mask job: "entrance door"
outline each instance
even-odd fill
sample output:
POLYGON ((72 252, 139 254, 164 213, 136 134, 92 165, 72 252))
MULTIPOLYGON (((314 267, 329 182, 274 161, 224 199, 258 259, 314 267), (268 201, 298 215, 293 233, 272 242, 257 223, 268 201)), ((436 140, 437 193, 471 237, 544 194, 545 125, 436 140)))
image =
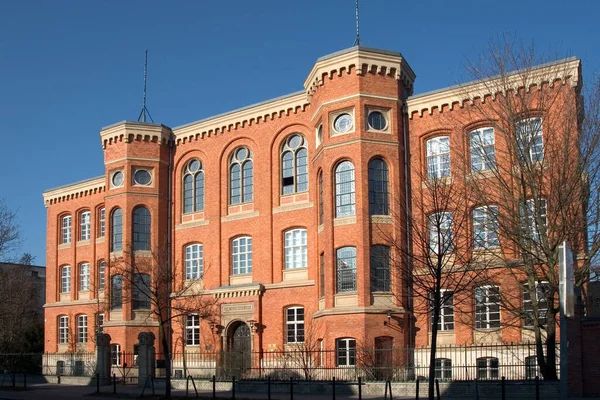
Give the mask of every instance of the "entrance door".
POLYGON ((251 352, 251 336, 249 326, 243 322, 240 322, 236 325, 232 326, 229 330, 227 337, 228 347, 224 354, 223 365, 224 369, 221 373, 229 377, 234 376, 239 379, 245 376, 250 370, 252 365, 251 352))
POLYGON ((392 367, 393 363, 392 359, 393 355, 393 337, 375 337, 375 368, 374 375, 376 380, 387 380, 392 378, 393 373, 393 369, 392 367))

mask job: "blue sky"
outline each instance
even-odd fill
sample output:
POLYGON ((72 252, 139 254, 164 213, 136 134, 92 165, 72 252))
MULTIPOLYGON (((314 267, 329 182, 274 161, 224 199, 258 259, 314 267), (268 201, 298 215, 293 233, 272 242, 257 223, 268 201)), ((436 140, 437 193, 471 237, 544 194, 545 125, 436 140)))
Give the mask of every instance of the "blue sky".
MULTIPOLYGON (((312 0, 294 1, 274 0, 236 1, 22 1, 0 1, 0 198, 4 197, 10 208, 17 211, 25 240, 22 250, 34 254, 37 264, 45 265, 46 212, 42 199, 43 190, 104 174, 103 155, 98 131, 104 126, 126 119, 136 120, 141 109, 144 49, 149 49, 148 107, 155 121, 171 126, 178 126, 219 113, 303 89, 302 84, 317 57, 352 46, 354 39, 354 0, 312 0)), ((534 42, 539 53, 579 57, 583 60, 584 81, 591 82, 592 75, 600 73, 600 23, 600 1, 519 0, 450 2, 442 1, 361 0, 360 9, 362 45, 400 51, 416 73, 415 94, 455 84, 464 78, 463 67, 466 59, 474 59, 482 54, 490 39, 501 34, 513 35, 527 43, 534 42)))

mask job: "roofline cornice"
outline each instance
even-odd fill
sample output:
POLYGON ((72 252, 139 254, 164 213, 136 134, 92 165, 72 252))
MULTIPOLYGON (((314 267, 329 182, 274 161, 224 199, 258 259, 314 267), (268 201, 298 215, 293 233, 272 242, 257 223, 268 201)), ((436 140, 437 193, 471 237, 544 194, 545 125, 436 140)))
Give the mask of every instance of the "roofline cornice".
POLYGON ((105 191, 105 176, 98 177, 48 190, 43 193, 44 203, 45 207, 61 202, 105 191))
POLYGON ((101 129, 100 134, 103 148, 110 144, 122 141, 129 143, 135 140, 142 141, 156 141, 162 144, 167 143, 171 138, 172 133, 171 128, 161 124, 131 121, 124 121, 110 125, 101 129))
POLYGON ((551 88, 557 80, 564 84, 568 81, 572 88, 577 88, 581 82, 581 60, 574 57, 555 62, 532 67, 528 69, 511 72, 503 76, 495 76, 485 79, 470 82, 409 97, 407 101, 409 115, 411 119, 416 113, 420 118, 425 111, 431 115, 434 109, 442 110, 443 106, 448 106, 452 110, 455 104, 462 108, 466 102, 472 103, 476 99, 480 99, 484 102, 487 96, 493 99, 499 94, 504 94, 508 91, 525 88, 529 91, 531 87, 539 87, 543 84, 549 84, 551 88))

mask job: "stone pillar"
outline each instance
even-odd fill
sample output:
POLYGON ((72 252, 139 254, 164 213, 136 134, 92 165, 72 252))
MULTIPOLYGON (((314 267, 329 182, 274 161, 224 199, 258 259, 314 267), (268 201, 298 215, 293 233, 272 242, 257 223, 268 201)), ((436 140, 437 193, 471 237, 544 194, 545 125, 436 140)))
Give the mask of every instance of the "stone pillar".
POLYGON ((99 379, 101 384, 110 384, 111 370, 111 364, 110 343, 111 339, 110 335, 103 333, 96 333, 96 351, 97 358, 96 371, 99 375, 99 379))
POLYGON ((155 336, 152 332, 142 332, 138 335, 139 343, 139 352, 137 360, 138 364, 138 385, 143 386, 149 376, 155 377, 155 350, 154 346, 155 336))

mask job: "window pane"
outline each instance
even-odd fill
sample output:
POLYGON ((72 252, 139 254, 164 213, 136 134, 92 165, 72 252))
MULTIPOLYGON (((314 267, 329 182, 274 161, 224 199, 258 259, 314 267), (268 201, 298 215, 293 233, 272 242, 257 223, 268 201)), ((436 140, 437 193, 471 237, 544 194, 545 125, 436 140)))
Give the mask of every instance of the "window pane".
POLYGON ((133 217, 133 250, 150 250, 151 230, 151 218, 150 213, 148 209, 144 207, 139 207, 134 210, 133 217))
POLYGON ((369 162, 369 197, 370 215, 389 215, 388 173, 387 165, 382 159, 375 159, 369 162))
POLYGON ((336 254, 337 264, 337 292, 349 292, 356 291, 356 247, 344 247, 337 250, 336 254))
POLYGON ((335 188, 336 198, 336 217, 355 215, 355 180, 353 164, 348 161, 344 161, 337 166, 336 171, 336 184, 335 188))

